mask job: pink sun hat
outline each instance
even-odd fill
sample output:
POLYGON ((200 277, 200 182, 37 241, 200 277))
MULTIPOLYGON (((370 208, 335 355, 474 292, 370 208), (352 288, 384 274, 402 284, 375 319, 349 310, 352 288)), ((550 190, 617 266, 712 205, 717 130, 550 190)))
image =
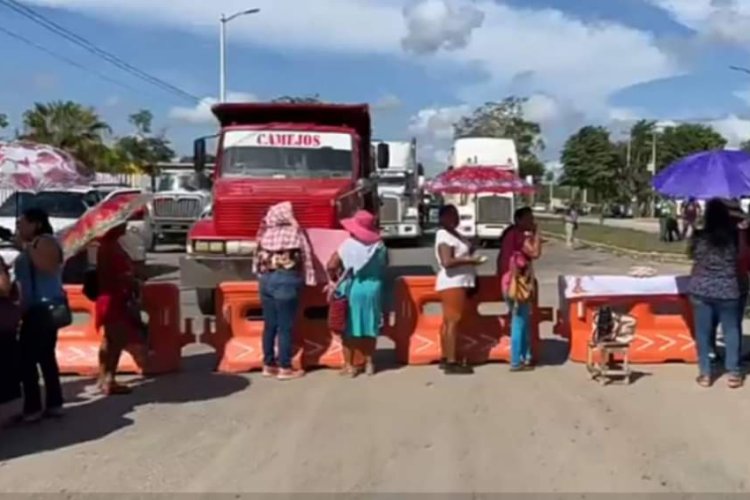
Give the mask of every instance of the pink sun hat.
POLYGON ((352 217, 342 220, 341 224, 344 229, 351 234, 352 237, 367 245, 371 245, 380 242, 381 238, 379 230, 376 225, 376 220, 372 213, 362 210, 358 210, 352 217))

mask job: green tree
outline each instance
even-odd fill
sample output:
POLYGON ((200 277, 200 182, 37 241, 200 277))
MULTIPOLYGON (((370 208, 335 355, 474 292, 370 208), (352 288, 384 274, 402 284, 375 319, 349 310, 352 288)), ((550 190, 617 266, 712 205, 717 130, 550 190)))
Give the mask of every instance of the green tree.
POLYGON ((169 161, 176 155, 164 133, 152 134, 153 114, 148 110, 141 110, 129 116, 129 120, 135 129, 135 134, 120 138, 117 143, 115 148, 125 164, 133 165, 142 171, 152 171, 159 162, 169 161))
POLYGON ((475 109, 471 115, 461 118, 454 126, 454 135, 456 139, 471 137, 505 138, 514 140, 519 158, 519 166, 520 175, 524 177, 530 175, 537 179, 544 175, 544 166, 537 156, 544 150, 545 145, 541 135, 541 129, 540 124, 524 119, 523 107, 527 99, 511 96, 500 102, 489 102, 475 109))
POLYGON ((687 123, 665 128, 657 138, 657 171, 686 156, 699 152, 714 149, 721 149, 726 146, 727 140, 709 125, 687 123))
POLYGON ((617 149, 610 139, 609 132, 603 127, 587 126, 580 129, 567 140, 562 151, 561 160, 563 167, 562 183, 569 186, 595 191, 605 202, 613 201, 623 195, 620 186, 622 163, 617 153, 617 149))
POLYGON ((0 130, 2 130, 8 127, 9 123, 8 117, 5 113, 0 113, 0 130))
POLYGON ((70 101, 57 101, 49 103, 35 103, 34 107, 23 114, 23 131, 20 138, 54 146, 66 151, 88 167, 96 169, 102 167, 108 149, 104 143, 104 139, 111 131, 110 127, 100 118, 93 108, 70 101))
POLYGON ((743 141, 740 145, 740 149, 746 152, 750 153, 750 139, 743 141))

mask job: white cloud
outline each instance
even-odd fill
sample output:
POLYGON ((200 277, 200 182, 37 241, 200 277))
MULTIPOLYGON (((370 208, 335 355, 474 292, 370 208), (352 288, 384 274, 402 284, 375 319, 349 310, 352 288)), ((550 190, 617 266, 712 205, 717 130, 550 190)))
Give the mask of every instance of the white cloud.
MULTIPOLYGON (((181 106, 173 107, 169 112, 169 118, 178 122, 195 125, 214 124, 216 120, 211 110, 212 106, 218 103, 218 99, 211 97, 204 97, 198 104, 193 107, 185 107, 181 106)), ((257 97, 252 94, 240 92, 227 92, 227 102, 253 102, 257 101, 257 97)))
MULTIPOLYGON (((678 74, 680 69, 651 33, 613 22, 585 21, 568 15, 554 8, 536 9, 511 6, 494 0, 318 0, 311 2, 296 0, 253 0, 249 5, 263 9, 259 14, 236 19, 229 27, 228 35, 233 44, 250 44, 282 51, 321 52, 362 56, 383 55, 443 69, 479 68, 486 75, 480 82, 467 77, 454 89, 458 100, 468 104, 457 107, 439 107, 419 111, 409 124, 409 130, 424 133, 433 141, 444 141, 452 135, 451 127, 457 108, 467 110, 485 100, 497 100, 515 91, 512 87, 523 76, 522 94, 534 96, 527 106, 527 112, 554 126, 554 134, 563 135, 581 118, 606 123, 609 112, 608 98, 623 88, 678 74), (415 55, 426 53, 432 57, 420 58, 415 55)), ((28 3, 83 12, 118 22, 164 27, 197 33, 215 39, 220 12, 231 13, 248 7, 247 0, 186 1, 164 0, 156 10, 152 0, 23 0, 28 3)), ((711 0, 648 0, 673 6, 684 18, 700 21, 711 6, 711 0)), ((213 121, 210 111, 211 100, 205 100, 196 108, 176 108, 169 114, 172 118, 193 123, 209 123, 213 121)), ((434 150, 446 149, 440 143, 434 150)))
POLYGON ((480 27, 484 20, 484 13, 473 4, 465 1, 451 0, 419 0, 418 2, 408 6, 403 10, 408 32, 401 42, 404 50, 418 54, 427 54, 436 52, 442 49, 450 51, 465 48, 469 42, 472 32, 480 27))
POLYGON ((694 30, 703 36, 717 41, 740 45, 750 45, 750 3, 746 0, 649 0, 655 5, 668 12, 674 20, 694 30))
POLYGON ((724 118, 715 120, 708 122, 714 129, 725 137, 728 141, 728 147, 733 148, 738 147, 741 143, 750 139, 750 120, 744 119, 734 115, 730 115, 724 118))
POLYGON ((386 94, 372 104, 372 108, 376 110, 380 110, 384 111, 396 109, 402 106, 403 103, 399 97, 393 94, 386 94))
POLYGON ((425 108, 416 113, 410 120, 409 129, 409 133, 428 141, 445 141, 453 138, 453 125, 462 117, 471 111, 470 107, 466 105, 459 105, 457 106, 430 108, 425 108))

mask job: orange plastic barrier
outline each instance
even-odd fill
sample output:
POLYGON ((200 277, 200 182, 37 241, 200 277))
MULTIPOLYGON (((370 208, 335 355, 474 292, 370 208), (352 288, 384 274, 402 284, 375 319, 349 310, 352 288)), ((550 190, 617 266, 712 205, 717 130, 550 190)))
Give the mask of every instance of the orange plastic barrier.
MULTIPOLYGON (((218 310, 222 312, 217 319, 216 332, 202 339, 216 350, 218 359, 218 372, 237 373, 261 369, 263 364, 262 341, 263 330, 262 309, 258 282, 227 282, 220 285, 218 296, 218 310)), ((297 368, 328 367, 340 367, 343 363, 341 340, 327 329, 327 303, 321 288, 306 287, 302 293, 298 315, 294 324, 294 364, 297 368)))
POLYGON ((687 297, 680 295, 659 295, 657 296, 622 296, 614 297, 569 299, 566 308, 558 313, 558 320, 555 330, 558 335, 570 338, 570 360, 577 362, 586 362, 587 346, 592 334, 595 313, 601 306, 609 306, 616 312, 630 315, 636 319, 635 336, 630 348, 630 363, 649 364, 671 362, 697 363, 697 355, 692 330, 693 320, 691 307, 687 297))
MULTIPOLYGON (((422 365, 438 362, 441 357, 440 342, 441 314, 427 314, 425 308, 432 303, 440 303, 439 295, 435 290, 435 276, 405 277, 397 279, 394 292, 395 306, 384 333, 395 342, 397 361, 403 364, 422 365)), ((489 361, 510 361, 509 315, 483 315, 478 311, 480 304, 503 302, 499 280, 493 276, 479 277, 478 293, 469 301, 463 320, 459 326, 457 352, 459 358, 464 358, 471 363, 481 363, 489 361)), ((541 309, 536 302, 532 306, 531 322, 532 354, 536 359, 541 354, 540 323, 552 320, 552 310, 548 308, 541 309)))
MULTIPOLYGON (((119 371, 125 373, 159 374, 174 372, 180 370, 181 348, 194 340, 182 333, 180 327, 180 312, 179 289, 173 284, 147 284, 143 289, 143 303, 144 311, 148 316, 148 345, 145 351, 142 345, 135 344, 128 347, 120 360, 119 371)), ((61 373, 91 376, 98 373, 98 354, 103 332, 96 329, 95 306, 83 294, 81 286, 66 286, 65 290, 76 321, 70 326, 60 330, 56 350, 56 355, 61 373), (81 315, 87 315, 85 322, 78 321, 81 315)))

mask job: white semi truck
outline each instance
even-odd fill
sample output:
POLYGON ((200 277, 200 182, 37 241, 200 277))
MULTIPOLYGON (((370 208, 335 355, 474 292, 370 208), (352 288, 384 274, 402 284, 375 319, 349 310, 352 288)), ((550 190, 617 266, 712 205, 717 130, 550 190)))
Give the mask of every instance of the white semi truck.
MULTIPOLYGON (((445 195, 445 202, 457 205, 460 216, 459 232, 466 237, 478 240, 483 243, 497 241, 505 228, 511 224, 515 208, 515 199, 513 194, 478 193, 477 195, 445 195)), ((461 138, 454 142, 452 154, 452 164, 454 169, 473 166, 492 166, 506 168, 518 175, 518 159, 514 141, 510 139, 484 138, 461 138)))
POLYGON ((407 240, 416 242, 422 237, 422 229, 419 216, 419 204, 421 200, 421 181, 416 155, 416 139, 405 142, 387 142, 389 153, 389 162, 387 168, 379 170, 377 176, 377 189, 380 202, 379 216, 381 233, 385 240, 407 240))

